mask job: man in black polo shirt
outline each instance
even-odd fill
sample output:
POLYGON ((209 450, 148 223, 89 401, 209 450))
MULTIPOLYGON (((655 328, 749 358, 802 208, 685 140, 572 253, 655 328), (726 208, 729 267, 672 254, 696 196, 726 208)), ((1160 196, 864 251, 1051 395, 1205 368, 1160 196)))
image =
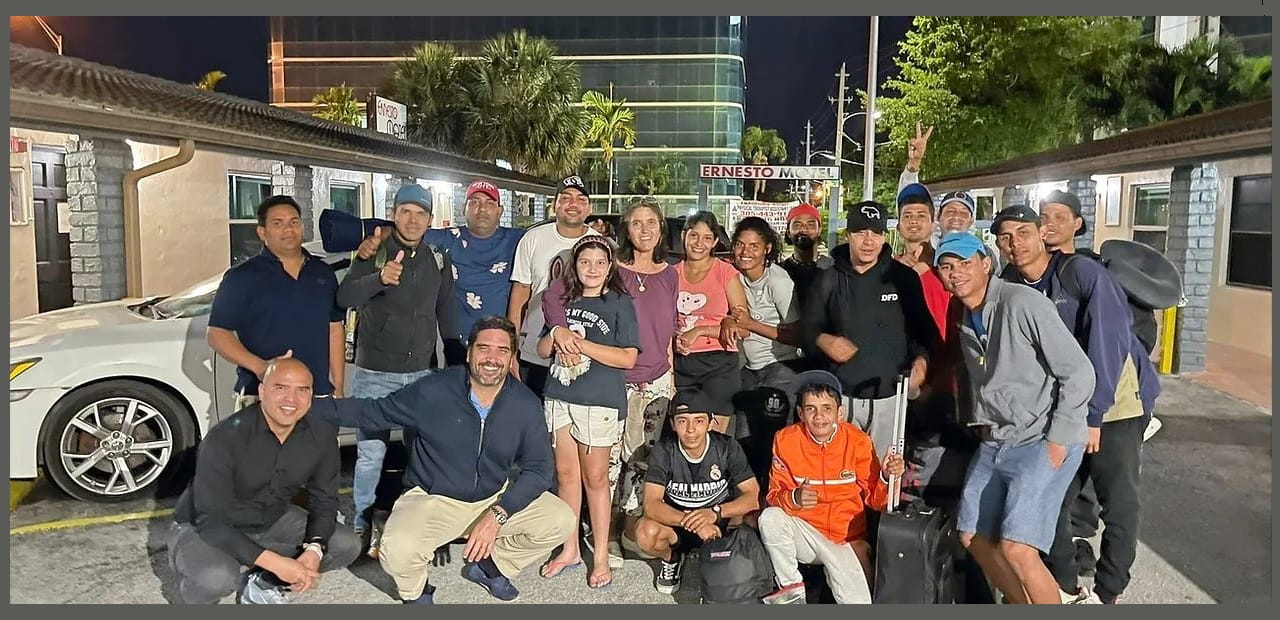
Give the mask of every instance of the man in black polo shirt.
POLYGON ((303 593, 316 585, 320 573, 348 566, 359 554, 359 540, 351 530, 337 526, 340 458, 334 425, 307 417, 312 397, 312 374, 297 359, 270 360, 264 373, 260 402, 243 409, 214 426, 201 443, 194 480, 178 500, 168 542, 169 564, 177 575, 180 596, 186 603, 216 603, 243 583, 239 602, 251 604, 288 602, 283 590, 303 593), (290 501, 304 487, 308 493, 310 513, 290 501), (243 566, 253 567, 246 580, 240 573, 243 566))
POLYGON ((645 553, 662 559, 654 587, 661 593, 671 594, 678 588, 683 554, 702 545, 706 541, 721 537, 729 519, 738 519, 759 509, 760 488, 743 450, 737 441, 726 435, 710 431, 711 411, 718 409, 699 392, 687 391, 677 394, 667 413, 674 435, 664 435, 651 449, 644 489, 644 514, 637 526, 637 544, 645 553))
POLYGON ((236 410, 257 401, 259 383, 270 359, 289 353, 308 367, 314 379, 314 395, 341 397, 344 377, 343 312, 334 304, 338 284, 333 270, 319 258, 311 255, 302 248, 303 232, 300 207, 291 197, 279 195, 266 198, 257 208, 257 233, 264 245, 261 253, 228 270, 222 280, 212 304, 207 333, 207 342, 219 355, 238 366, 236 410))

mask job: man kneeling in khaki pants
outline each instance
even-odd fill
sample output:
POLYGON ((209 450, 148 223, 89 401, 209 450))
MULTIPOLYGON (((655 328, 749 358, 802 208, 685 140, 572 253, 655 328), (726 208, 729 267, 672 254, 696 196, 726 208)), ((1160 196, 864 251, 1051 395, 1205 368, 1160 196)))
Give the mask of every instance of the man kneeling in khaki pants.
POLYGON ((540 401, 525 385, 509 379, 508 370, 516 348, 516 331, 507 319, 490 315, 476 322, 470 332, 467 365, 452 367, 427 376, 394 393, 380 399, 326 399, 313 405, 312 414, 346 426, 377 430, 401 427, 415 432, 406 477, 411 488, 398 499, 384 528, 379 557, 382 567, 395 580, 402 602, 432 604, 435 587, 429 586, 427 572, 436 549, 465 534, 466 538, 464 576, 501 600, 513 601, 519 593, 509 579, 527 566, 543 558, 566 539, 573 529, 574 517, 568 506, 550 492, 555 468, 540 401), (508 477, 514 466, 520 472, 513 481, 508 477))

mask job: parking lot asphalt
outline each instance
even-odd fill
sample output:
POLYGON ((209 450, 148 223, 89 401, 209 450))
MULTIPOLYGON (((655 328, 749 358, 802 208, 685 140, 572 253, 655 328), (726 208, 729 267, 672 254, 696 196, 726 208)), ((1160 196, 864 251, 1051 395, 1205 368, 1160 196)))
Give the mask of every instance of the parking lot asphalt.
MULTIPOLYGON (((1166 378, 1158 413, 1165 426, 1143 449, 1143 518, 1133 580, 1121 603, 1268 603, 1271 599, 1271 413, 1195 383, 1166 378)), ((165 538, 175 497, 147 498, 112 505, 76 502, 41 480, 10 515, 10 603, 177 603, 173 578, 167 565, 165 538)), ((517 603, 576 604, 652 604, 697 603, 698 597, 696 566, 686 562, 684 583, 674 596, 657 593, 652 586, 656 565, 629 558, 610 587, 595 591, 586 586, 587 571, 577 570, 548 581, 538 576, 535 564, 513 580, 522 593, 517 603)), ((398 603, 392 583, 375 561, 363 558, 348 569, 326 574, 317 590, 295 597, 297 603, 398 603)), ((461 545, 454 545, 452 564, 432 569, 431 582, 437 586, 436 603, 495 603, 483 590, 461 578, 461 545)), ((349 487, 353 450, 345 450, 344 487, 349 487)), ((351 516, 350 489, 342 495, 344 515, 351 516)))

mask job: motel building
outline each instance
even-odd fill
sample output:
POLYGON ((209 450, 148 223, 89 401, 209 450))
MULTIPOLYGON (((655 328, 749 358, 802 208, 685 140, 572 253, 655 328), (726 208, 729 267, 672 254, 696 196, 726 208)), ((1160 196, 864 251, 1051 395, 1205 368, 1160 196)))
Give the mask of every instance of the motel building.
POLYGON ((490 179, 501 188, 505 225, 524 225, 542 219, 555 184, 489 163, 419 146, 376 131, 333 123, 294 111, 77 59, 10 45, 10 170, 11 188, 10 249, 10 320, 80 304, 177 293, 259 252, 254 206, 271 194, 289 194, 301 204, 309 240, 318 239, 318 218, 323 209, 335 209, 363 217, 387 217, 396 191, 405 183, 418 183, 432 190, 435 206, 433 224, 438 228, 463 223, 464 185, 477 178, 490 179))
POLYGON ((1077 246, 1097 249, 1108 239, 1127 239, 1145 243, 1163 252, 1182 274, 1184 302, 1179 308, 1156 314, 1162 324, 1161 347, 1153 354, 1162 370, 1187 376, 1270 409, 1272 269, 1271 99, 1125 132, 1111 137, 1021 157, 944 178, 924 179, 935 196, 954 190, 971 190, 979 202, 979 219, 988 220, 1001 208, 1024 203, 1038 210, 1040 198, 1057 189, 1075 194, 1080 201, 1088 232, 1077 239, 1077 246))

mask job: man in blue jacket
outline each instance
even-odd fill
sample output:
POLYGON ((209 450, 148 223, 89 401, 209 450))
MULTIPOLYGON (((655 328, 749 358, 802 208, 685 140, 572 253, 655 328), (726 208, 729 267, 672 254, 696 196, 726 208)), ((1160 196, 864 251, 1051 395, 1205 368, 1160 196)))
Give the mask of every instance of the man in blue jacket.
POLYGON ((435 588, 429 585, 427 572, 437 548, 461 536, 466 536, 464 576, 504 602, 514 600, 519 593, 509 579, 560 545, 573 530, 574 516, 566 504, 550 492, 554 471, 552 452, 540 401, 527 387, 509 377, 509 368, 517 346, 515 328, 507 319, 491 315, 475 322, 470 333, 466 366, 454 366, 427 376, 385 398, 328 400, 312 407, 313 414, 348 427, 379 429, 402 427, 415 433, 405 480, 410 488, 399 498, 385 526, 379 557, 382 567, 394 580, 402 600, 407 603, 432 603, 435 588), (520 472, 511 480, 513 466, 520 472))
POLYGON ((1011 268, 1004 275, 1006 280, 1031 286, 1052 299, 1060 316, 1090 360, 1096 375, 1095 388, 1088 404, 1088 436, 1081 468, 1068 489, 1048 563, 1062 591, 1063 603, 1113 603, 1128 584, 1135 556, 1139 521, 1139 463, 1143 434, 1161 388, 1146 349, 1132 329, 1132 316, 1124 291, 1098 261, 1046 250, 1039 214, 1024 205, 1002 209, 991 225, 1001 249, 1009 255, 1011 268), (1105 525, 1093 592, 1084 592, 1078 587, 1075 545, 1070 524, 1070 507, 1084 483, 1092 479, 1105 525))

